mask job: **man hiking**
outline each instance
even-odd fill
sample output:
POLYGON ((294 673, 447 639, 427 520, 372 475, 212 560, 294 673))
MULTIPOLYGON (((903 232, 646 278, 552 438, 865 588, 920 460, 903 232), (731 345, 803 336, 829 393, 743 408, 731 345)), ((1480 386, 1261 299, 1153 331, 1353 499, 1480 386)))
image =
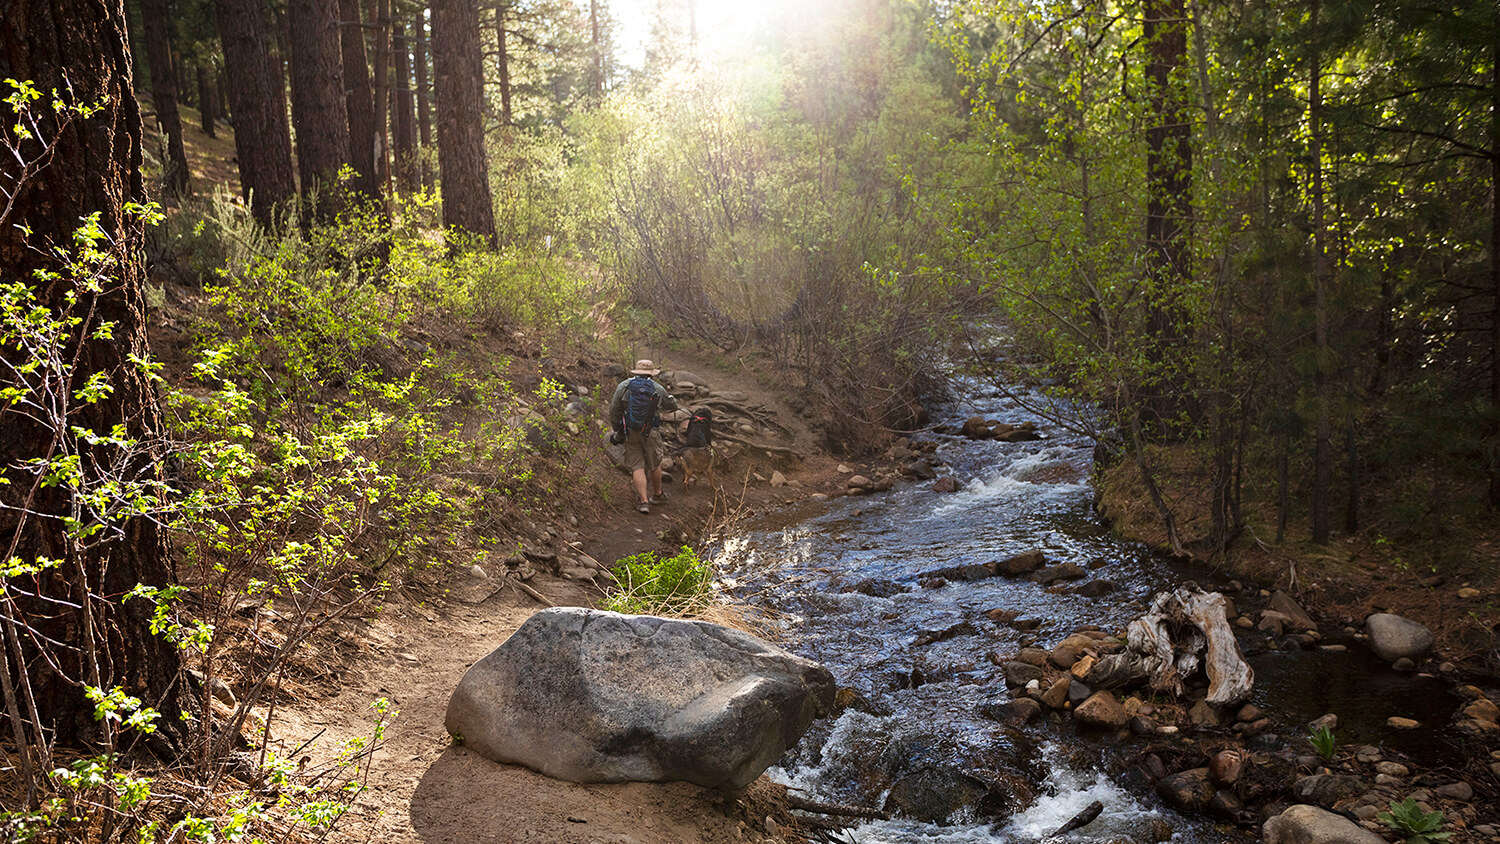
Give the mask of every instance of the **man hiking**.
POLYGON ((650 359, 636 360, 631 377, 621 381, 615 390, 609 406, 609 418, 614 430, 611 442, 625 444, 624 465, 631 474, 638 500, 637 511, 649 514, 651 505, 667 501, 668 495, 662 488, 660 410, 677 410, 677 401, 653 377, 661 372, 650 359), (648 496, 648 472, 651 492, 648 496))

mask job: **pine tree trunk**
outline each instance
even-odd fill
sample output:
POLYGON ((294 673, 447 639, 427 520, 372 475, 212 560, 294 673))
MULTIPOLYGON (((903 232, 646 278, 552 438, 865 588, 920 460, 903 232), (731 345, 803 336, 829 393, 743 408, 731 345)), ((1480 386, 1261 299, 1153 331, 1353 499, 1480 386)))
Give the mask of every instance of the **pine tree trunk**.
POLYGON ((497 42, 497 66, 501 103, 501 116, 502 126, 513 126, 512 95, 505 21, 508 4, 501 2, 495 7, 495 27, 497 42))
POLYGON ((217 118, 216 105, 214 98, 215 94, 209 80, 209 70, 201 63, 195 67, 201 123, 201 131, 210 138, 217 138, 215 122, 217 118))
MULTIPOLYGON (((1329 266, 1326 251, 1324 210, 1321 77, 1320 59, 1315 48, 1309 71, 1309 100, 1311 192, 1314 271, 1315 417, 1314 467, 1312 513, 1312 541, 1317 544, 1326 544, 1331 532, 1329 513, 1330 506, 1331 450, 1331 416, 1327 370, 1327 358, 1329 346, 1328 289, 1329 266)), ((1310 9, 1311 26, 1314 39, 1318 38, 1319 1, 1313 0, 1310 9)))
MULTIPOLYGON (((1159 352, 1158 359, 1166 362, 1178 357, 1177 350, 1191 331, 1182 295, 1189 276, 1187 227, 1191 212, 1191 138, 1184 100, 1172 77, 1186 69, 1187 45, 1185 0, 1147 0, 1144 12, 1144 39, 1148 53, 1146 74, 1151 123, 1146 130, 1147 162, 1146 274, 1149 284, 1148 331, 1159 352)), ((1152 395, 1146 396, 1155 419, 1169 423, 1186 407, 1179 374, 1167 366, 1152 395)))
POLYGON ((216 0, 216 23, 225 59, 226 100, 232 115, 242 192, 259 224, 273 227, 278 208, 296 193, 280 63, 273 48, 275 37, 270 20, 259 0, 216 0))
POLYGON ((178 104, 178 88, 177 77, 173 70, 172 53, 169 33, 170 27, 165 0, 140 0, 144 36, 151 81, 151 95, 158 123, 167 142, 167 155, 164 163, 164 180, 167 192, 173 197, 181 197, 189 192, 189 172, 182 135, 182 128, 178 104))
POLYGON ((395 81, 393 103, 394 155, 397 184, 401 191, 408 192, 416 186, 418 179, 416 171, 416 142, 413 110, 414 106, 411 78, 411 44, 401 23, 395 23, 393 30, 393 45, 395 49, 395 81))
POLYGON ((437 105, 437 139, 444 226, 451 229, 461 229, 493 246, 496 235, 488 178, 482 121, 482 66, 478 15, 471 0, 433 0, 431 7, 432 47, 437 105))
POLYGON ((350 162, 356 176, 352 185, 356 192, 376 202, 381 198, 376 184, 375 165, 375 147, 374 108, 361 10, 359 0, 339 0, 341 22, 340 33, 343 72, 346 91, 346 104, 350 141, 350 162))
MULTIPOLYGON (((0 272, 6 279, 29 280, 38 268, 60 269, 46 248, 53 244, 69 250, 81 216, 96 213, 114 264, 103 292, 84 294, 76 313, 93 312, 93 319, 72 336, 87 338, 102 321, 113 321, 113 338, 72 340, 60 357, 79 361, 75 384, 96 372, 107 373, 114 390, 95 405, 76 402, 68 423, 107 434, 115 424, 148 445, 163 429, 153 386, 129 360, 131 356, 148 357, 145 314, 144 226, 123 212, 125 205, 149 200, 141 180, 142 146, 141 114, 133 96, 123 0, 14 0, 0 19, 0 77, 33 81, 41 91, 73 89, 75 101, 100 104, 100 112, 56 132, 56 115, 47 110, 42 135, 26 147, 34 153, 40 141, 57 138, 49 164, 21 185, 5 184, 17 193, 11 215, 0 222, 0 272)), ((174 580, 165 531, 148 518, 134 517, 122 523, 122 534, 97 551, 34 578, 16 577, 14 587, 69 604, 31 602, 22 606, 36 635, 11 638, 6 651, 14 682, 17 650, 28 669, 35 705, 53 734, 40 738, 68 745, 97 736, 94 707, 77 683, 94 679, 105 688, 120 686, 164 714, 157 726, 163 740, 175 746, 181 733, 179 663, 175 648, 149 631, 150 608, 145 601, 121 602, 122 595, 139 583, 164 587, 174 580), (88 620, 97 636, 98 671, 88 664, 79 634, 88 620), (49 647, 58 672, 39 656, 39 647, 49 647), (76 647, 51 647, 47 639, 76 647)), ((12 468, 18 461, 42 456, 54 434, 14 412, 0 411, 0 466, 12 483, 0 487, 0 501, 14 508, 31 488, 30 475, 12 468)), ((0 552, 28 561, 65 552, 56 518, 20 520, 14 510, 0 509, 0 552)), ((68 499, 54 487, 41 490, 31 509, 54 517, 67 515, 68 499)), ((38 301, 59 308, 72 286, 52 281, 39 285, 38 301)), ((159 478, 159 451, 132 462, 138 478, 159 478)), ((89 456, 107 460, 113 452, 101 446, 89 456)), ((7 589, 18 603, 29 600, 7 589)), ((8 346, 0 354, 18 354, 8 346)))
MULTIPOLYGON (((1490 342, 1490 399, 1491 411, 1497 418, 1490 432, 1492 448, 1500 449, 1500 26, 1496 26, 1491 51, 1492 79, 1490 97, 1489 145, 1491 189, 1491 237, 1489 245, 1490 279, 1492 300, 1490 342)), ((1492 510, 1500 509, 1500 467, 1492 460, 1489 472, 1489 505, 1492 510)))
POLYGON ((375 26, 373 68, 375 147, 375 169, 377 186, 383 195, 389 196, 391 184, 389 120, 390 108, 390 62, 391 28, 389 0, 373 0, 371 4, 371 18, 375 26))
POLYGON ((349 162, 350 144, 342 74, 343 61, 338 28, 339 15, 336 0, 290 0, 288 7, 289 34, 292 60, 292 120, 296 131, 298 168, 302 195, 315 218, 333 213, 338 205, 331 194, 339 169, 349 162))
POLYGON ((421 183, 424 188, 432 188, 434 179, 427 152, 432 147, 432 126, 430 102, 430 90, 428 74, 428 41, 426 36, 423 15, 418 14, 415 20, 416 36, 414 44, 413 61, 415 68, 417 118, 418 138, 423 152, 421 166, 421 183))

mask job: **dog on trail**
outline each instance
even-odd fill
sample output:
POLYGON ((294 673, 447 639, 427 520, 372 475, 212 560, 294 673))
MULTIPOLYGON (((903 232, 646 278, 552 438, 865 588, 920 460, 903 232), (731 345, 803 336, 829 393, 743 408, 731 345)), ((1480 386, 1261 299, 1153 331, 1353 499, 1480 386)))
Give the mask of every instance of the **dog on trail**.
POLYGON ((684 444, 679 456, 683 467, 683 486, 688 486, 697 478, 706 475, 711 486, 714 482, 713 471, 714 456, 712 446, 712 411, 707 408, 700 408, 692 412, 685 431, 684 444))

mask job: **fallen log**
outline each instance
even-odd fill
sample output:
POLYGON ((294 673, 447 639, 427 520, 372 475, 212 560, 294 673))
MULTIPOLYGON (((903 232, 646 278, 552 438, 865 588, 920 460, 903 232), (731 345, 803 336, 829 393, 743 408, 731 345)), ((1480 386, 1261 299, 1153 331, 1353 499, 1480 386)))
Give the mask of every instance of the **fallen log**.
POLYGON ((1087 825, 1097 818, 1102 813, 1103 805, 1101 801, 1094 801, 1071 819, 1049 835, 1047 838, 1053 838, 1075 830, 1087 825))
POLYGON ((889 820, 889 813, 878 810, 863 807, 824 803, 803 798, 789 793, 786 797, 788 808, 809 812, 834 816, 882 820, 889 820))

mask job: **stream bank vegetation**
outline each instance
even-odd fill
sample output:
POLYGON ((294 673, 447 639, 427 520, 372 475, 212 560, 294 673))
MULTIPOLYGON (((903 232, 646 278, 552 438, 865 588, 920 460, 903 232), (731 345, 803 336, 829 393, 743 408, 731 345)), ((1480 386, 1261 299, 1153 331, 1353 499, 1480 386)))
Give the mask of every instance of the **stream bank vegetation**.
MULTIPOLYGON (((515 524, 559 505, 608 505, 614 481, 597 460, 598 360, 629 361, 635 348, 703 348, 790 393, 834 454, 865 455, 926 424, 922 401, 944 394, 950 360, 998 381, 1091 400, 1104 416, 1084 420, 1120 462, 1099 465, 1103 510, 1117 526, 1177 554, 1239 566, 1350 611, 1379 602, 1417 615, 1460 582, 1479 587, 1440 644, 1494 670, 1494 509, 1500 502, 1499 104, 1494 3, 1298 2, 1263 8, 1153 0, 1026 5, 829 0, 756 25, 725 61, 682 33, 686 7, 667 3, 642 67, 622 66, 611 20, 564 2, 503 3, 465 45, 427 30, 424 3, 394 3, 342 48, 350 101, 295 108, 294 121, 344 118, 352 151, 380 150, 380 162, 349 158, 296 190, 289 128, 283 119, 262 133, 212 138, 216 103, 249 120, 282 89, 282 62, 248 62, 245 46, 272 43, 266 10, 192 0, 175 27, 144 27, 202 70, 198 91, 167 91, 177 76, 139 68, 162 128, 153 147, 124 79, 131 45, 78 42, 12 67, 4 143, 21 169, 6 174, 0 451, 5 703, 6 833, 12 837, 188 840, 320 837, 355 796, 391 709, 376 708, 370 740, 331 754, 328 770, 298 770, 266 746, 278 706, 345 656, 339 641, 436 567, 514 550, 515 524), (480 101, 429 98, 438 65, 473 76, 480 101), (1004 324, 1012 346, 1002 355, 972 352, 966 327, 1004 324), (201 137, 165 115, 173 98, 204 118, 201 137), (441 151, 449 124, 466 127, 465 144, 441 151), (1334 579, 1366 581, 1357 595, 1340 594, 1334 579)), ((126 32, 121 11, 65 1, 57 16, 114 16, 96 31, 126 32)))

